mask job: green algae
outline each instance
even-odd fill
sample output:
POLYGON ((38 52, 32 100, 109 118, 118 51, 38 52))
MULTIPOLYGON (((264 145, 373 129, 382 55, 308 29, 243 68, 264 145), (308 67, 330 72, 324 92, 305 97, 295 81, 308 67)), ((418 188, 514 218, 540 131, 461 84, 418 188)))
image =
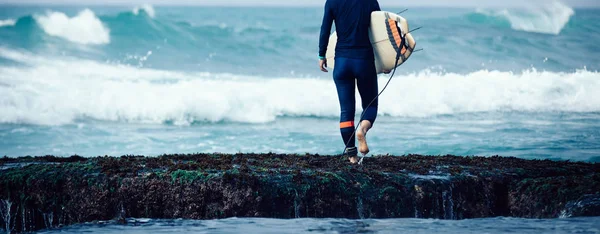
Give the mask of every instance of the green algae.
POLYGON ((188 183, 193 183, 197 181, 202 183, 203 182, 210 181, 208 180, 219 178, 224 173, 211 173, 199 170, 193 171, 183 170, 179 169, 170 173, 171 181, 173 183, 179 182, 188 183))
POLYGON ((202 179, 205 177, 205 173, 201 171, 192 171, 182 170, 180 169, 171 173, 172 183, 179 181, 187 183, 191 183, 195 181, 196 180, 202 179))
POLYGON ((325 172, 326 178, 331 178, 337 180, 334 182, 340 182, 345 184, 348 183, 346 179, 343 178, 340 174, 333 172, 325 172))

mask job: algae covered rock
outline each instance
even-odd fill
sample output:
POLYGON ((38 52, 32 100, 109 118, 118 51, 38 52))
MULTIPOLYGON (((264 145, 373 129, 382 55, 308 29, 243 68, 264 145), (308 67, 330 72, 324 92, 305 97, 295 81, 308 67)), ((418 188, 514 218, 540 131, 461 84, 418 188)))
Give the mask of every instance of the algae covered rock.
POLYGON ((494 157, 425 156, 418 155, 398 156, 378 156, 365 159, 364 165, 350 165, 344 158, 333 156, 266 154, 196 154, 191 155, 165 155, 157 157, 130 156, 85 158, 79 157, 63 158, 50 156, 0 159, 0 226, 9 231, 30 231, 97 220, 123 220, 127 218, 188 219, 209 219, 235 217, 298 218, 302 217, 325 218, 415 218, 458 219, 504 216, 536 218, 552 218, 564 216, 597 215, 600 192, 600 164, 494 157))

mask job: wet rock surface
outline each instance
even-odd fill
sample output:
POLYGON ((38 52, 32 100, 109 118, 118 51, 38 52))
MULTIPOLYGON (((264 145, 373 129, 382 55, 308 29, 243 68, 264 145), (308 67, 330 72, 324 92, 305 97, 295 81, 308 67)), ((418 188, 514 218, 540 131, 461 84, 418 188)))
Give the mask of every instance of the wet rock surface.
POLYGON ((600 194, 596 194, 592 195, 586 195, 579 199, 575 201, 567 202, 565 210, 561 213, 561 217, 575 217, 596 216, 600 216, 600 194))
POLYGON ((504 216, 532 218, 549 218, 598 215, 600 191, 600 164, 494 157, 425 156, 416 155, 400 156, 378 156, 364 159, 364 165, 351 165, 343 157, 310 155, 252 154, 198 154, 194 155, 166 155, 158 157, 130 156, 85 158, 76 156, 65 158, 48 156, 42 157, 0 158, 0 226, 6 231, 29 231, 97 220, 125 220, 129 217, 202 219, 239 217, 295 218, 299 217, 364 218, 400 218, 404 217, 458 219, 504 216))

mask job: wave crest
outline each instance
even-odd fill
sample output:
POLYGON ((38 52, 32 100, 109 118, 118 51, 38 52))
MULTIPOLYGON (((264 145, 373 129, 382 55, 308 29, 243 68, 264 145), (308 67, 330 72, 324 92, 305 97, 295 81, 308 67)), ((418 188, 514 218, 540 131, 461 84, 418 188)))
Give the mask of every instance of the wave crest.
POLYGON ((7 19, 5 20, 0 20, 0 27, 13 26, 17 23, 16 22, 14 19, 7 19))
POLYGON ((520 31, 540 33, 558 35, 567 24, 575 12, 572 8, 561 2, 556 0, 554 1, 545 1, 535 5, 531 4, 524 8, 495 10, 477 9, 476 13, 491 17, 500 17, 506 20, 510 23, 512 29, 520 31))
POLYGON ((148 4, 144 4, 140 6, 136 6, 132 11, 134 15, 139 15, 141 11, 145 12, 146 14, 152 18, 156 17, 155 16, 155 11, 152 5, 148 4))
POLYGON ((34 18, 46 34, 66 39, 72 42, 83 44, 108 44, 110 41, 110 31, 95 14, 94 12, 88 9, 84 9, 75 16, 73 17, 68 17, 65 13, 50 11, 43 15, 35 15, 34 18))
MULTIPOLYGON (((283 78, 268 78, 223 74, 174 72, 105 64, 86 60, 46 58, 16 51, 0 48, 0 57, 29 64, 25 67, 0 67, 0 113, 0 123, 23 123, 53 125, 70 123, 79 118, 89 118, 108 121, 189 124, 196 121, 227 121, 257 123, 273 121, 279 116, 302 116, 337 117, 339 110, 337 96, 333 82, 329 79, 283 78)), ((467 74, 439 73, 428 71, 396 77, 381 97, 379 109, 381 115, 418 117, 476 112, 514 111, 529 112, 600 112, 600 87, 600 73, 583 70, 571 73, 561 73, 530 70, 520 73, 481 70, 467 74)), ((380 77, 381 84, 387 81, 386 77, 380 77)), ((360 110, 360 100, 356 109, 360 110)))

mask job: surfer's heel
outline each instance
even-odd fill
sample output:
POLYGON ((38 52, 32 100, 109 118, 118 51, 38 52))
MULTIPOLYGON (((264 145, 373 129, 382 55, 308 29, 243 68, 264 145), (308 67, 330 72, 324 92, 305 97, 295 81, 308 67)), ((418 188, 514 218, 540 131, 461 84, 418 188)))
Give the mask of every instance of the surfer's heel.
POLYGON ((358 161, 358 151, 356 147, 347 147, 343 156, 347 157, 347 159, 351 162, 349 163, 356 164, 358 161))

